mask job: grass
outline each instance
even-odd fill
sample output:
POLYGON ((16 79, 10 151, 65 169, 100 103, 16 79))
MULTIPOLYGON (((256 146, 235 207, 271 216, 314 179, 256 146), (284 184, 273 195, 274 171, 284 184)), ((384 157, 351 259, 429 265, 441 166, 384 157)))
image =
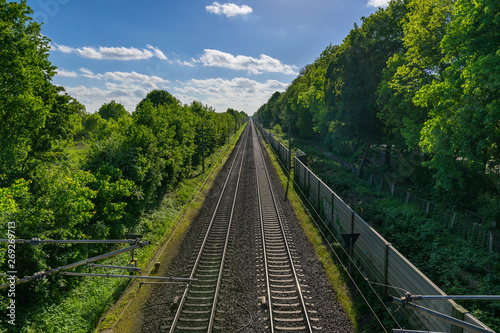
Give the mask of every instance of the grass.
MULTIPOLYGON (((288 198, 302 227, 306 236, 313 246, 316 254, 322 264, 326 274, 334 290, 338 300, 353 325, 354 330, 359 332, 360 326, 357 319, 360 317, 354 298, 351 294, 345 278, 337 263, 333 259, 330 251, 325 245, 322 237, 312 217, 308 211, 297 193, 293 190, 288 192, 288 198)), ((286 187, 288 182, 287 175, 284 174, 282 166, 270 146, 266 144, 266 149, 277 172, 281 182, 282 186, 286 187)), ((291 177, 293 180, 293 170, 291 177)))
MULTIPOLYGON (((25 327, 20 327, 15 332, 40 333, 55 333, 64 332, 81 333, 92 332, 100 322, 99 329, 108 327, 114 324, 138 285, 123 279, 101 278, 80 278, 77 286, 67 294, 56 300, 52 300, 41 306, 35 307, 25 314, 30 324, 25 327), (106 318, 100 318, 108 311, 106 318)), ((135 232, 144 234, 143 240, 150 240, 153 244, 135 252, 134 256, 138 258, 144 274, 151 272, 151 268, 160 255, 165 254, 162 247, 174 230, 179 221, 183 221, 174 236, 181 235, 188 227, 191 219, 202 204, 203 197, 210 187, 213 180, 231 151, 243 129, 237 135, 232 136, 230 144, 225 146, 211 156, 206 162, 208 170, 203 177, 195 177, 183 180, 177 189, 165 196, 161 205, 158 209, 142 217, 135 232)), ((129 262, 130 254, 125 254, 99 262, 101 264, 124 266, 129 262)), ((89 148, 82 145, 69 147, 67 151, 82 155, 89 148)), ((91 271, 95 273, 123 274, 123 271, 104 269, 91 271)), ((201 174, 201 167, 193 173, 201 174)), ((127 332, 122 329, 118 332, 127 332)))
MULTIPOLYGON (((175 197, 179 199, 183 198, 187 199, 183 208, 177 212, 177 216, 172 222, 171 226, 159 241, 155 252, 148 257, 147 264, 143 270, 149 273, 146 275, 161 275, 161 271, 167 270, 163 266, 158 273, 152 269, 152 264, 157 261, 164 263, 169 261, 174 257, 177 252, 177 248, 188 229, 191 222, 197 214, 217 175, 229 156, 229 152, 233 149, 235 144, 243 129, 239 130, 238 135, 232 137, 230 144, 225 154, 217 161, 208 165, 209 170, 202 179, 194 178, 184 181, 192 186, 180 188, 175 197)), ((127 289, 120 298, 102 319, 95 332, 105 332, 112 329, 117 332, 123 333, 140 331, 140 319, 137 314, 145 303, 153 290, 153 287, 146 286, 140 287, 139 283, 134 282, 129 284, 127 289)))
POLYGON ((78 142, 74 142, 71 146, 68 146, 65 150, 69 155, 69 156, 73 162, 77 165, 81 162, 80 161, 84 160, 87 155, 89 152, 90 148, 89 144, 83 141, 76 141, 78 142))

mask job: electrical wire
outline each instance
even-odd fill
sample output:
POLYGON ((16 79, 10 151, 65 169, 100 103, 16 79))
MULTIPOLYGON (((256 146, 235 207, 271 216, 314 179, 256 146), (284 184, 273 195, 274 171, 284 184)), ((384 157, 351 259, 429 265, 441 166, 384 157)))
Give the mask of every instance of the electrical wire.
POLYGON ((410 293, 411 294, 408 290, 402 288, 389 285, 375 282, 371 281, 367 278, 364 279, 370 284, 377 285, 381 286, 395 289, 403 291, 404 291, 406 295, 406 293, 410 293))
MULTIPOLYGON (((387 332, 387 330, 362 292, 352 276, 348 271, 348 270, 342 262, 339 256, 333 248, 330 243, 327 242, 328 246, 329 247, 356 288, 385 332, 387 332)), ((327 228, 330 235, 334 238, 337 243, 340 243, 338 239, 329 229, 327 224, 320 215, 315 209, 313 204, 309 201, 306 195, 302 191, 299 185, 291 178, 291 174, 286 168, 286 167, 278 157, 277 160, 280 164, 288 177, 289 181, 291 180, 293 184, 297 187, 302 195, 313 210, 315 214, 327 228)), ((316 220, 313 216, 310 211, 304 203, 302 199, 295 190, 295 186, 292 186, 293 191, 297 194, 308 214, 317 227, 317 229, 322 235, 326 240, 326 236, 319 226, 316 220)), ((391 317, 400 329, 402 329, 399 323, 385 304, 378 293, 375 290, 369 282, 369 285, 372 290, 391 317)), ((347 257, 352 263, 359 273, 368 281, 367 277, 363 274, 361 270, 356 264, 351 256, 347 252, 342 246, 341 248, 347 257)))

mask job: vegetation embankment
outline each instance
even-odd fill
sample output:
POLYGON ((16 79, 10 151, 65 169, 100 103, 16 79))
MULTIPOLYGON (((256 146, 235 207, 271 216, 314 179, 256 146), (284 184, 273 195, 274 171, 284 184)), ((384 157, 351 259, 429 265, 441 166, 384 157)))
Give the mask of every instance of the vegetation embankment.
MULTIPOLYGON (((428 216, 418 203, 407 203, 405 199, 392 196, 390 191, 380 191, 380 186, 358 177, 350 170, 325 155, 316 148, 317 144, 301 140, 295 146, 308 154, 308 167, 355 210, 363 219, 369 223, 389 242, 435 283, 449 295, 498 295, 500 291, 500 253, 490 252, 488 246, 472 224, 468 225, 451 224, 452 215, 447 215, 444 219, 434 215, 428 216)), ((456 301, 495 331, 500 329, 499 315, 500 307, 499 301, 456 301)), ((378 300, 363 283, 363 277, 356 280, 377 310, 377 315, 387 324, 394 323, 378 300)), ((398 321, 404 322, 406 318, 400 315, 395 315, 398 321)), ((374 326, 373 320, 369 325, 374 326)), ((279 138, 280 134, 274 133, 279 138)), ((328 238, 328 242, 334 241, 328 238)))
MULTIPOLYGON (((156 90, 149 93, 131 113, 114 101, 105 104, 94 114, 87 113, 81 104, 51 82, 56 70, 49 60, 49 39, 41 33, 41 26, 31 18, 32 12, 25 1, 15 2, 0 1, 1 28, 0 49, 2 61, 0 112, 1 123, 0 132, 0 238, 7 238, 9 225, 19 239, 122 239, 129 233, 143 234, 155 241, 166 229, 186 200, 200 173, 203 149, 207 157, 220 149, 246 118, 245 114, 232 109, 222 113, 195 101, 187 106, 166 91, 156 90)), ((101 281, 51 275, 44 279, 15 286, 16 313, 14 325, 7 323, 7 306, 12 298, 6 293, 0 293, 1 314, 0 331, 25 332, 87 332, 92 329, 103 312, 126 282, 115 280, 101 281)), ((7 245, 0 245, 0 272, 17 271, 17 277, 29 276, 117 249, 109 245, 44 244, 40 245, 17 244, 15 251, 15 267, 8 267, 7 245)), ((127 263, 126 257, 116 259, 119 264, 127 263)), ((6 277, 1 275, 0 282, 5 283, 6 277)))
POLYGON ((449 205, 475 211, 487 221, 500 220, 500 150, 498 144, 500 136, 500 107, 496 97, 500 93, 499 62, 500 29, 496 14, 500 11, 499 3, 489 1, 455 0, 435 2, 430 0, 399 0, 390 2, 389 6, 363 18, 361 26, 355 25, 340 45, 329 45, 312 64, 305 66, 284 93, 276 92, 258 111, 255 116, 267 129, 279 125, 286 133, 290 123, 293 137, 313 140, 326 145, 336 156, 351 156, 359 175, 367 165, 369 156, 376 147, 384 153, 383 168, 391 169, 407 168, 408 160, 416 170, 396 180, 410 183, 414 189, 446 201, 449 205))
MULTIPOLYGON (((431 0, 394 0, 384 9, 380 9, 354 26, 340 45, 329 45, 312 64, 305 66, 284 93, 276 92, 254 115, 265 127, 287 132, 290 125, 292 137, 307 140, 353 165, 358 176, 373 173, 385 179, 389 185, 404 185, 414 198, 422 197, 438 206, 448 207, 457 212, 469 212, 482 218, 479 228, 488 233, 495 230, 493 221, 500 221, 500 106, 496 97, 500 94, 499 64, 500 26, 497 18, 500 4, 492 1, 453 0, 436 2, 431 0)), ((337 163, 312 154, 308 163, 318 175, 337 192, 424 272, 449 293, 498 294, 499 271, 497 254, 488 252, 482 236, 478 237, 473 223, 465 227, 452 226, 453 214, 443 217, 428 216, 411 204, 406 204, 389 197, 379 196, 379 191, 368 187, 353 173, 346 173, 337 163)), ((496 302, 465 303, 466 307, 487 324, 497 330, 500 305, 496 302)))
MULTIPOLYGON (((165 257, 171 258, 175 253, 185 231, 189 229, 191 221, 196 215, 218 173, 225 163, 244 128, 244 126, 237 131, 237 135, 231 136, 229 144, 222 147, 209 158, 206 163, 206 172, 201 175, 201 165, 198 169, 199 175, 192 178, 184 179, 174 193, 165 195, 163 204, 156 210, 145 216, 144 219, 152 221, 153 227, 144 237, 159 245, 141 253, 141 257, 138 257, 140 267, 142 267, 142 275, 160 275, 169 267, 164 267, 165 257), (154 262, 161 262, 161 268, 155 268, 154 262)), ((140 323, 137 317, 138 312, 151 295, 151 290, 131 281, 118 300, 102 319, 98 326, 97 331, 104 331, 111 329, 126 332, 136 332, 140 323)))

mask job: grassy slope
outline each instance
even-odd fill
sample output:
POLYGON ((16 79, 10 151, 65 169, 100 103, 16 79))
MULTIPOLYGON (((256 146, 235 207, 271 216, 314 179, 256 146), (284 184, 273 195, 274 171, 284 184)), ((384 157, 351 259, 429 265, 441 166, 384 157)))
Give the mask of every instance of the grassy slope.
MULTIPOLYGON (((34 307, 28 315, 31 323, 28 327, 19 328, 19 332, 40 333, 57 333, 61 332, 84 333, 93 331, 103 315, 119 298, 130 282, 125 279, 91 278, 82 278, 78 286, 66 295, 57 300, 49 300, 42 306, 34 307)), ((157 210, 142 217, 135 232, 145 235, 143 240, 150 240, 154 245, 159 242, 160 246, 151 245, 135 252, 135 256, 139 259, 139 266, 143 267, 143 272, 148 272, 151 265, 156 260, 154 256, 167 238, 179 220, 183 217, 183 213, 189 208, 195 199, 194 194, 198 194, 202 186, 210 186, 210 181, 204 183, 208 176, 212 179, 233 147, 243 128, 241 128, 237 135, 231 137, 231 142, 207 159, 206 165, 209 170, 204 175, 184 180, 173 193, 166 194, 161 205, 157 210)), ((130 259, 130 254, 125 254, 98 263, 103 264, 123 266, 127 264, 130 259)), ((72 156, 83 156, 89 148, 83 145, 73 146, 67 149, 72 156)), ((123 271, 105 269, 103 270, 92 270, 93 273, 123 274, 123 271)), ((112 319, 117 313, 110 312, 107 318, 112 319)), ((193 173, 201 174, 201 167, 193 173)), ((196 201, 193 206, 201 205, 196 201)), ((185 219, 187 224, 190 219, 185 219)), ((102 322, 106 324, 110 320, 102 322)))
MULTIPOLYGON (((179 210, 176 218, 172 220, 172 225, 158 242, 156 249, 144 266, 145 275, 160 275, 166 267, 161 268, 156 272, 152 266, 156 261, 165 263, 170 261, 175 256, 178 247, 189 227, 190 223, 195 216, 202 205, 205 197, 218 173, 226 161, 236 142, 243 130, 241 127, 236 136, 232 137, 230 144, 218 158, 217 161, 212 163, 209 167, 210 168, 202 178, 197 180, 192 180, 192 185, 176 193, 176 197, 185 197, 184 201, 186 202, 182 210, 179 210)), ((152 286, 145 286, 139 287, 139 283, 130 283, 127 289, 122 294, 120 298, 106 314, 101 320, 95 332, 105 332, 112 329, 116 332, 124 333, 140 331, 140 318, 136 315, 153 290, 152 286)))

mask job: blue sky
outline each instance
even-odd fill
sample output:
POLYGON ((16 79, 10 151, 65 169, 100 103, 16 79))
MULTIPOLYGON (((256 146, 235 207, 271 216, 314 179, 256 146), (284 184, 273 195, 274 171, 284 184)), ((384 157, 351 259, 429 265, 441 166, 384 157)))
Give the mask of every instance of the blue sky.
POLYGON ((50 60, 59 70, 53 82, 66 88, 67 92, 85 105, 88 112, 95 112, 103 104, 114 100, 124 105, 131 113, 142 98, 152 89, 164 89, 188 104, 196 100, 213 107, 220 113, 229 107, 252 114, 276 91, 284 91, 302 67, 313 62, 329 44, 340 44, 355 23, 359 23, 360 19, 387 5, 388 0, 248 0, 228 2, 216 2, 208 0, 89 0, 27 0, 28 5, 34 10, 34 19, 43 23, 42 33, 51 39, 50 60))

